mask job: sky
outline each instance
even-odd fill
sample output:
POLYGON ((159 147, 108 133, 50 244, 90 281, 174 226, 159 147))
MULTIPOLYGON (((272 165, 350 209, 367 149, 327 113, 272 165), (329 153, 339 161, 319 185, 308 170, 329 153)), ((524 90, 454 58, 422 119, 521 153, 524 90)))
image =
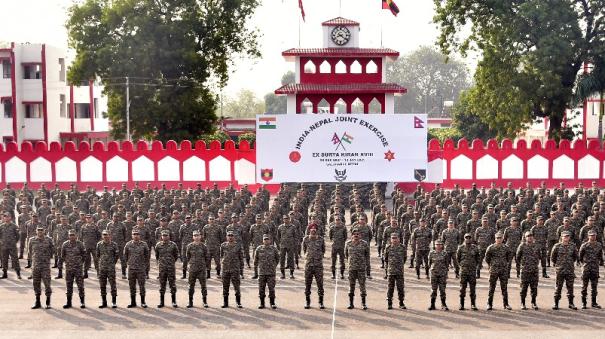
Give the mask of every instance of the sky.
MULTIPOLYGON (((294 71, 294 63, 285 61, 281 55, 282 51, 296 47, 321 47, 323 42, 321 26, 322 22, 340 16, 359 22, 361 27, 360 38, 360 47, 381 47, 382 34, 382 46, 397 50, 403 55, 423 45, 434 45, 438 32, 436 26, 431 23, 433 12, 433 0, 395 0, 401 11, 396 18, 387 10, 381 10, 381 0, 303 0, 307 20, 302 22, 297 0, 263 0, 249 24, 256 26, 262 35, 259 41, 262 57, 252 60, 240 57, 235 58, 235 66, 232 70, 229 83, 222 93, 226 96, 233 96, 242 89, 251 89, 260 98, 280 87, 281 75, 290 70, 294 71)), ((67 19, 67 9, 75 0, 0 0, 4 14, 0 23, 0 41, 42 43, 67 48, 67 34, 64 24, 67 19)))

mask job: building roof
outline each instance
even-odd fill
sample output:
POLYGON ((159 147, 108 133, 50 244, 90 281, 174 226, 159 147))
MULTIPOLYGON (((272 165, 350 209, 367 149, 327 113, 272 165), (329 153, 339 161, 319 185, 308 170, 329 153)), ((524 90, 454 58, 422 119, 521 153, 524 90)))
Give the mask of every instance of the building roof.
POLYGON ((397 84, 391 83, 369 83, 367 84, 288 84, 283 86, 275 91, 275 94, 281 95, 288 94, 345 94, 380 93, 393 93, 402 94, 407 92, 407 89, 397 84))
POLYGON ((341 17, 337 17, 332 19, 331 19, 322 23, 322 26, 339 26, 344 25, 355 26, 359 26, 359 23, 355 21, 341 17))
POLYGON ((395 58, 399 57, 399 52, 389 48, 292 48, 281 53, 285 57, 293 57, 297 56, 314 57, 370 57, 385 56, 395 58))

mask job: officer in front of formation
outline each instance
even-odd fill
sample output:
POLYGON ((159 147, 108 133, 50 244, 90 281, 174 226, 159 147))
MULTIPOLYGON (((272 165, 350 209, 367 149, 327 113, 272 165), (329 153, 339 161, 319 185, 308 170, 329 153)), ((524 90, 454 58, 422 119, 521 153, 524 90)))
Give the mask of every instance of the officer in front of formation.
POLYGON ((46 299, 46 309, 50 309, 51 305, 51 297, 52 291, 51 286, 50 261, 54 252, 54 246, 51 238, 46 236, 44 227, 40 224, 36 227, 36 236, 29 239, 28 246, 28 259, 30 259, 33 266, 32 270, 33 280, 33 285, 36 299, 32 309, 37 309, 41 308, 40 295, 41 297, 41 282, 44 283, 46 299))
POLYGON ((207 275, 209 275, 209 269, 207 272, 206 266, 210 259, 208 248, 203 242, 201 233, 198 229, 193 232, 193 241, 187 245, 184 255, 187 261, 189 274, 188 278, 189 288, 189 301, 187 308, 193 307, 193 299, 196 281, 199 281, 201 289, 203 306, 204 308, 208 308, 207 297, 207 288, 206 284, 207 280, 207 275))
POLYGON ((531 290, 531 305, 534 310, 539 310, 536 301, 538 290, 539 270, 538 266, 540 262, 542 253, 541 246, 535 243, 533 233, 528 230, 525 234, 525 242, 520 244, 516 252, 516 260, 519 264, 521 269, 520 293, 522 310, 527 310, 526 303, 526 299, 528 287, 529 286, 531 290))
POLYGON ((446 303, 446 289, 448 270, 448 256, 444 249, 444 244, 440 239, 435 242, 435 249, 429 255, 429 262, 431 277, 430 276, 431 288, 431 302, 429 310, 435 310, 435 303, 438 289, 440 293, 441 309, 445 311, 449 310, 446 303))
POLYGON ((84 281, 82 269, 84 264, 85 258, 87 254, 84 243, 76 239, 76 233, 73 229, 68 231, 68 240, 62 244, 61 255, 61 262, 65 263, 66 281, 66 291, 67 301, 63 308, 67 309, 72 307, 73 284, 75 279, 77 285, 81 304, 79 308, 85 308, 85 304, 84 300, 85 296, 84 287, 84 281))
POLYGON ((564 282, 567 288, 568 303, 568 307, 573 310, 577 310, 577 308, 574 304, 573 285, 575 277, 574 266, 578 258, 578 253, 576 245, 570 241, 571 233, 567 231, 563 231, 561 234, 561 241, 552 248, 551 257, 551 261, 555 267, 556 277, 556 287, 555 289, 553 310, 558 310, 561 297, 561 293, 564 282))
POLYGON ((121 255, 121 251, 119 249, 117 244, 113 241, 111 233, 107 230, 102 230, 102 240, 96 244, 96 257, 98 258, 99 268, 99 272, 98 277, 100 286, 100 290, 102 302, 99 308, 107 308, 107 282, 109 282, 112 300, 112 309, 117 307, 116 298, 117 300, 116 275, 115 267, 117 262, 121 255))
POLYGON ((509 277, 510 265, 512 254, 507 245, 503 243, 503 234, 499 231, 495 236, 495 243, 489 246, 486 251, 485 260, 489 267, 489 287, 487 307, 488 311, 493 309, 493 300, 496 284, 499 280, 502 293, 504 310, 512 310, 508 302, 508 295, 507 286, 509 277))
POLYGON ((225 308, 229 307, 228 303, 229 297, 229 288, 232 283, 234 289, 237 307, 242 309, 241 301, 240 280, 240 276, 243 276, 243 264, 244 266, 243 252, 241 244, 236 242, 234 232, 230 230, 227 234, 227 241, 221 244, 220 249, 220 254, 222 270, 222 276, 221 274, 223 289, 223 294, 224 302, 221 308, 225 308))
MULTIPOLYGON (((316 227, 312 227, 309 232, 311 233, 303 239, 302 248, 305 258, 305 268, 304 272, 305 282, 305 296, 306 302, 304 308, 307 309, 311 308, 310 304, 311 286, 314 278, 318 288, 319 308, 324 309, 325 307, 323 301, 324 297, 323 276, 323 258, 325 251, 325 243, 323 237, 320 237, 316 227)), ((344 265, 342 265, 340 269, 344 269, 344 265)))
POLYGON ((269 291, 269 298, 271 309, 277 309, 275 302, 276 268, 279 261, 279 252, 273 244, 269 234, 263 234, 263 244, 257 247, 254 252, 254 269, 258 274, 259 296, 260 302, 259 309, 265 309, 265 299, 267 286, 269 291))
POLYGON ((390 235, 390 242, 386 247, 383 252, 386 274, 388 278, 387 303, 388 309, 392 309, 394 290, 396 284, 397 289, 400 309, 406 309, 404 302, 405 293, 404 290, 404 267, 407 257, 407 250, 401 243, 400 235, 396 232, 392 232, 390 235))
POLYGON ((368 243, 364 240, 362 240, 358 229, 354 228, 352 231, 352 239, 346 243, 345 250, 345 257, 348 261, 349 277, 350 288, 349 291, 349 304, 348 309, 354 309, 354 304, 355 286, 357 281, 359 282, 359 286, 363 309, 367 311, 366 300, 366 271, 370 258, 370 251, 368 243))
POLYGON ((147 265, 150 255, 150 251, 147 243, 141 240, 140 233, 136 228, 131 231, 132 235, 132 240, 125 245, 124 252, 125 259, 127 266, 131 303, 126 307, 129 308, 137 307, 136 298, 136 286, 139 285, 139 289, 142 307, 147 308, 145 297, 146 292, 145 288, 147 265))
POLYGON ((591 288, 591 308, 599 309, 602 307, 596 302, 599 273, 599 266, 603 264, 603 251, 602 244, 597 241, 597 232, 591 229, 588 233, 588 240, 581 245, 579 252, 579 260, 582 265, 582 289, 581 293, 582 301, 582 309, 587 309, 587 303, 588 285, 590 282, 591 288))
POLYGON ((460 272, 460 305, 459 310, 465 310, 465 300, 467 285, 469 286, 470 292, 471 309, 475 311, 477 310, 476 303, 476 273, 478 276, 478 270, 481 260, 481 255, 479 250, 472 240, 472 236, 469 232, 464 235, 464 243, 458 247, 456 255, 457 261, 459 262, 460 272))
POLYGON ((160 286, 160 303, 157 308, 163 308, 167 281, 170 286, 170 289, 172 305, 175 309, 177 307, 176 298, 176 268, 175 264, 179 256, 179 250, 177 244, 169 239, 170 233, 166 230, 161 232, 161 241, 156 244, 155 249, 155 257, 158 263, 160 286))
POLYGON ((18 279, 21 279, 20 266, 18 258, 17 245, 19 241, 19 228, 11 220, 11 215, 7 211, 3 215, 3 222, 0 226, 0 255, 3 272, 0 279, 6 279, 9 260, 10 256, 12 266, 17 274, 18 279))

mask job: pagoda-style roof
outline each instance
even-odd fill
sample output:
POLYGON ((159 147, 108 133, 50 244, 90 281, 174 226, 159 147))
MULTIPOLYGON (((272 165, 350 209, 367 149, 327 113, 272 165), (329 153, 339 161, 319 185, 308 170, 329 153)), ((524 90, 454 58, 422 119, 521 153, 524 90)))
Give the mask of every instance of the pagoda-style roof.
POLYGON ((286 58, 299 56, 310 57, 380 57, 387 56, 385 57, 395 58, 399 57, 399 52, 389 48, 292 48, 281 53, 286 58))
POLYGON ((345 25, 352 26, 359 26, 359 23, 355 21, 341 17, 337 17, 332 19, 331 19, 322 23, 322 26, 341 26, 345 25))
POLYGON ((364 94, 368 93, 377 94, 383 94, 387 93, 398 94, 403 94, 407 92, 407 89, 395 83, 369 83, 365 84, 288 84, 283 86, 275 91, 275 94, 281 95, 290 94, 339 94, 343 93, 350 94, 364 94))

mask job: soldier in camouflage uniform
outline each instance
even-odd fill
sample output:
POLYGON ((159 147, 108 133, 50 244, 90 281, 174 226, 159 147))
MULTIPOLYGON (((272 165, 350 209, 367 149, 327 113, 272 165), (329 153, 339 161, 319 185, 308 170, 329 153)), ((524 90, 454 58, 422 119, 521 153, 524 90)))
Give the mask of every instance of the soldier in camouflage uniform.
POLYGON ((589 281, 591 286, 591 307, 598 309, 602 307, 596 302, 599 274, 599 265, 603 265, 603 255, 602 244, 597 241, 597 232, 591 229, 588 233, 588 241, 584 242, 580 248, 579 253, 579 260, 582 264, 582 289, 581 293, 582 301, 582 310, 587 308, 587 292, 589 281))
POLYGON ((224 301, 222 308, 228 308, 229 286, 232 284, 235 291, 236 304, 238 308, 242 308, 241 302, 240 279, 240 275, 243 275, 243 270, 244 260, 241 245, 236 242, 234 233, 231 231, 227 233, 227 241, 221 244, 220 249, 221 264, 223 271, 222 275, 223 295, 224 301))
POLYGON ((17 244, 19 240, 19 230, 16 224, 11 222, 11 216, 7 211, 3 215, 3 222, 0 226, 0 251, 3 274, 0 279, 6 279, 9 260, 10 257, 12 265, 16 272, 18 279, 21 279, 17 248, 17 244))
POLYGON ((302 248, 303 252, 305 255, 305 269, 304 273, 305 277, 305 296, 306 300, 305 309, 310 309, 310 304, 311 286, 314 277, 318 287, 319 305, 320 309, 324 309, 323 298, 324 298, 323 277, 323 256, 325 252, 325 243, 323 238, 318 236, 318 230, 314 227, 310 229, 310 234, 303 239, 302 248))
POLYGON ((155 257, 157 262, 158 262, 160 282, 160 304, 156 307, 160 308, 164 307, 164 299, 167 281, 170 286, 172 305, 175 309, 177 307, 176 298, 176 268, 175 264, 179 256, 179 250, 176 243, 170 240, 170 233, 166 231, 162 231, 161 237, 161 241, 156 244, 155 248, 155 257))
POLYGON ((360 290, 362 302, 362 307, 365 311, 367 309, 366 302, 366 290, 365 279, 366 265, 368 265, 370 258, 370 251, 368 243, 361 239, 361 235, 358 229, 354 228, 352 231, 352 240, 348 241, 345 246, 345 257, 348 261, 349 273, 349 281, 350 285, 349 294, 349 304, 348 309, 354 309, 354 294, 356 281, 359 281, 360 290))
POLYGON ((115 267, 117 262, 120 257, 120 251, 116 242, 113 241, 111 232, 107 230, 102 230, 102 240, 97 243, 96 252, 96 256, 99 261, 99 272, 98 276, 102 302, 99 308, 107 308, 107 282, 109 281, 111 291, 112 303, 112 309, 117 307, 116 301, 117 297, 116 278, 116 272, 115 267))
POLYGON ((61 255, 62 260, 61 261, 65 263, 66 281, 66 290, 67 301, 63 308, 67 309, 72 307, 73 284, 75 279, 77 286, 81 304, 80 308, 85 308, 84 296, 85 298, 84 289, 84 283, 82 269, 84 262, 86 251, 84 243, 76 239, 76 234, 75 230, 69 230, 68 235, 70 239, 62 244, 61 255))
POLYGON ((477 267, 476 277, 480 279, 480 272, 482 268, 485 255, 487 249, 490 245, 494 243, 494 235, 495 233, 494 228, 490 227, 488 219, 485 215, 481 221, 481 227, 476 229, 474 235, 474 239, 480 254, 479 264, 477 267))
POLYGON ((277 241, 280 251, 280 263, 281 279, 285 279, 285 272, 286 266, 290 271, 290 279, 294 279, 294 252, 296 249, 296 242, 298 238, 298 233, 299 231, 291 221, 290 215, 283 215, 283 223, 278 227, 277 236, 277 241), (286 257, 287 259, 287 267, 286 264, 286 257))
POLYGON ((36 229, 37 236, 31 237, 28 242, 28 257, 32 262, 33 285, 36 299, 35 303, 32 307, 32 309, 36 309, 41 308, 40 298, 41 294, 41 282, 44 283, 46 299, 46 309, 50 309, 52 289, 51 289, 50 266, 50 260, 54 252, 54 246, 51 238, 46 236, 45 235, 45 229, 42 224, 39 224, 36 229))
POLYGON ((91 256, 94 263, 94 268, 98 273, 98 259, 96 256, 96 246, 100 239, 100 232, 96 225, 92 221, 92 216, 87 214, 87 222, 82 226, 79 237, 80 241, 84 244, 86 252, 85 256, 84 267, 84 279, 88 278, 88 271, 91 265, 91 256))
POLYGON ((396 284, 397 288, 400 309, 406 309, 404 302, 404 267, 407 257, 407 250, 401 243, 400 233, 392 232, 389 237, 390 238, 390 242, 383 251, 384 260, 386 265, 385 270, 388 277, 387 303, 388 309, 392 309, 393 295, 395 286, 396 284))
POLYGON ((137 306, 136 301, 136 287, 138 282, 142 308, 147 308, 145 300, 145 292, 146 272, 148 267, 148 263, 150 255, 150 250, 146 242, 142 241, 138 228, 133 228, 132 232, 132 240, 125 245, 124 254, 127 265, 129 287, 131 303, 126 308, 133 308, 137 306))
POLYGON ((542 278, 549 278, 546 267, 548 259, 548 253, 547 255, 548 245, 547 241, 548 237, 548 230, 544 224, 544 216, 538 216, 537 218, 536 225, 532 226, 531 232, 534 236, 535 242, 539 249, 540 253, 540 261, 542 269, 542 278))
MULTIPOLYGON (((503 241, 507 246, 509 250, 513 253, 515 252, 522 240, 523 236, 523 232, 519 225, 519 221, 517 217, 511 217, 511 225, 505 229, 503 237, 503 241)), ((518 279, 520 276, 520 268, 519 263, 515 258, 516 276, 518 279)), ((508 268, 508 275, 510 279, 510 272, 512 268, 512 260, 514 257, 514 253, 509 263, 508 268)))
MULTIPOLYGON (((26 226, 26 243, 30 238, 38 236, 37 235, 37 227, 40 226, 45 226, 39 221, 39 217, 37 213, 32 213, 31 216, 31 220, 27 221, 26 226)), ((31 268, 31 258, 27 257, 27 266, 24 268, 31 268)), ((29 246, 27 242, 26 246, 29 246)))
POLYGON ((206 284, 207 278, 206 265, 209 260, 209 254, 207 246, 202 241, 202 236, 200 231, 194 229, 193 234, 193 241, 187 245, 184 256, 185 256, 188 264, 189 272, 189 301, 187 308, 193 307, 193 298, 196 281, 199 281, 201 287, 202 299, 204 308, 208 308, 207 299, 207 288, 206 284))
POLYGON ((126 228, 123 222, 120 222, 119 215, 115 214, 111 222, 107 223, 106 229, 109 233, 112 241, 116 243, 118 250, 118 254, 120 261, 121 265, 122 279, 126 279, 126 264, 123 251, 128 235, 126 228))
POLYGON ((182 269, 182 275, 181 279, 185 279, 187 275, 187 265, 188 267, 187 259, 185 255, 186 248, 187 246, 193 238, 193 233, 195 230, 199 230, 197 225, 192 223, 192 219, 191 215, 185 215, 185 223, 182 224, 179 230, 179 239, 181 239, 181 248, 179 249, 183 264, 182 269))
POLYGON ((511 310, 508 301, 508 296, 507 285, 509 277, 509 264, 512 258, 512 254, 507 245, 503 243, 503 234, 499 231, 495 236, 495 243, 489 246, 486 251, 485 260, 489 267, 489 290, 488 295, 487 310, 493 310, 493 300, 496 284, 499 279, 503 298, 504 309, 511 310))
POLYGON ((217 223, 213 215, 208 216, 208 224, 203 227, 202 232, 203 237, 204 241, 209 253, 206 267, 207 271, 207 278, 210 278, 211 264, 213 259, 215 264, 217 274, 217 278, 221 278, 221 268, 220 247, 224 239, 224 235, 223 229, 221 225, 217 223))
POLYGON ((447 228, 442 231, 439 238, 444 244, 447 262, 448 267, 451 263, 454 268, 456 278, 459 278, 459 265, 456 258, 456 252, 462 238, 459 230, 455 228, 454 219, 449 217, 447 225, 447 228))
POLYGON ((444 250, 444 244, 440 239, 435 242, 435 249, 429 255, 429 262, 431 277, 430 276, 431 288, 431 302, 429 310, 435 310, 435 303, 438 289, 440 293, 441 309, 445 311, 449 310, 446 304, 446 289, 448 270, 447 256, 444 250))
POLYGON ((471 233, 466 233, 464 236, 464 243, 458 247, 456 255, 460 268, 460 305, 459 310, 465 310, 464 305, 467 285, 469 285, 470 291, 471 309, 475 311, 477 310, 476 303, 476 273, 481 261, 481 256, 479 250, 476 245, 473 244, 471 233))
POLYGON ((269 291, 269 299, 272 310, 277 308, 275 301, 276 268, 279 261, 279 252, 276 247, 272 245, 272 241, 268 233, 263 236, 263 245, 258 246, 253 253, 254 261, 253 261, 255 272, 258 272, 259 296, 260 302, 259 309, 265 309, 265 293, 267 286, 269 291))
MULTIPOLYGON (((262 245, 264 240, 263 238, 265 234, 270 234, 270 230, 262 221, 262 215, 257 213, 256 218, 256 223, 250 226, 249 235, 252 248, 256 249, 257 247, 262 245)), ((255 268, 252 279, 258 279, 258 272, 255 268)), ((254 262, 254 256, 253 259, 254 262)))
POLYGON ((431 231, 428 227, 425 218, 420 219, 420 226, 413 231, 412 236, 412 245, 415 249, 416 261, 416 274, 418 279, 420 279, 420 268, 421 264, 424 264, 426 276, 427 279, 429 279, 429 270, 428 257, 430 249, 430 244, 432 235, 431 231))
POLYGON ((330 225, 329 232, 329 239, 332 240, 331 257, 331 263, 332 279, 336 279, 336 262, 339 258, 340 270, 340 278, 344 280, 345 262, 344 253, 344 249, 348 236, 346 227, 342 221, 340 215, 335 215, 334 222, 330 225))
POLYGON ((567 293, 569 304, 569 308, 573 310, 577 310, 573 301, 573 285, 575 277, 574 270, 574 264, 578 258, 578 252, 575 243, 570 242, 571 234, 567 231, 563 231, 561 234, 561 242, 558 243, 553 247, 551 255, 551 261, 556 270, 556 287, 554 297, 554 303, 553 310, 558 310, 562 287, 563 286, 564 281, 567 287, 567 293))
POLYGON ((53 243, 56 244, 55 262, 57 263, 58 273, 55 279, 63 279, 63 264, 62 260, 61 255, 62 244, 66 241, 68 241, 68 233, 71 227, 68 223, 68 220, 66 216, 60 216, 60 222, 55 228, 54 232, 52 233, 53 243))
POLYGON ((538 265, 541 259, 541 247, 535 243, 533 234, 528 230, 525 234, 525 242, 520 245, 519 246, 516 252, 516 261, 520 263, 521 269, 520 293, 522 310, 527 310, 526 303, 527 290, 529 285, 531 292, 531 305, 534 310, 538 310, 538 307, 536 303, 539 274, 538 265))
MULTIPOLYGON (((357 228, 360 234, 360 239, 365 241, 368 245, 369 248, 371 241, 372 237, 373 239, 372 229, 367 223, 367 217, 365 213, 362 213, 360 219, 351 227, 357 228)), ((371 271, 371 264, 369 259, 366 264, 366 273, 367 279, 372 280, 371 271)))

